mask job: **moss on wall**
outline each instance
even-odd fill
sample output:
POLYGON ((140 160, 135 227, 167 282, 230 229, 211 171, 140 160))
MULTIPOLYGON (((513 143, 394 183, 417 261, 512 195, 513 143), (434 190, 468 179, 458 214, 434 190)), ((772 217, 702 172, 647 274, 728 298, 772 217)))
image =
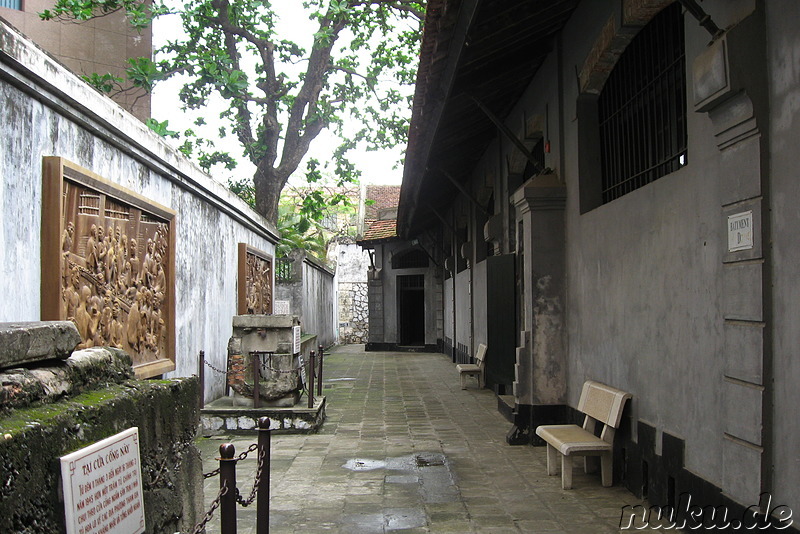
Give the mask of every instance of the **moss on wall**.
POLYGON ((59 457, 134 426, 139 428, 143 488, 147 532, 160 533, 190 530, 202 513, 202 463, 194 441, 198 420, 197 400, 198 383, 196 378, 170 380, 130 381, 83 393, 54 404, 42 404, 12 411, 0 419, 0 512, 3 532, 36 533, 64 532, 64 508, 59 496, 61 484, 59 457))

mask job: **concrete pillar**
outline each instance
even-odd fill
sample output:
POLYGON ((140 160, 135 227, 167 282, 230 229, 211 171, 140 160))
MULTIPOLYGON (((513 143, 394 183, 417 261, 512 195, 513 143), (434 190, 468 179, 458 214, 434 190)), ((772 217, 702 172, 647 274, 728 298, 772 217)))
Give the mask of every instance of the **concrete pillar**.
POLYGON ((721 157, 720 177, 721 209, 720 225, 727 239, 721 260, 723 266, 721 303, 724 320, 724 372, 721 387, 724 410, 722 414, 722 485, 724 492, 740 502, 759 502, 761 492, 772 492, 773 447, 772 438, 772 319, 770 315, 772 296, 769 198, 769 144, 763 130, 768 112, 765 29, 763 9, 759 9, 730 30, 695 60, 693 66, 693 90, 695 111, 708 114, 721 157))
MULTIPOLYGON (((566 188, 555 175, 542 175, 530 179, 511 196, 516 209, 517 233, 517 253, 523 256, 523 275, 521 331, 518 342, 514 389, 517 405, 562 405, 565 401, 566 391, 565 292, 565 215, 566 188)), ((532 415, 536 419, 536 408, 532 415)))

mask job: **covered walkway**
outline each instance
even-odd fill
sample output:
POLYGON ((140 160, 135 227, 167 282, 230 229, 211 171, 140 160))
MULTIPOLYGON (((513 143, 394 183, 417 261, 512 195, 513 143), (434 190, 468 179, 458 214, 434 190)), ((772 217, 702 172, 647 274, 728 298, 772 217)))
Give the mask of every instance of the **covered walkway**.
MULTIPOLYGON (((507 446, 505 436, 511 426, 498 411, 496 397, 490 390, 461 389, 454 365, 442 354, 422 353, 364 352, 362 345, 338 346, 325 360, 325 393, 328 402, 327 421, 317 434, 272 436, 271 533, 312 533, 321 532, 364 533, 387 532, 517 533, 564 534, 619 532, 621 507, 642 503, 621 486, 602 488, 598 474, 586 475, 576 467, 573 491, 561 491, 559 477, 547 477, 545 447, 507 446)), ((253 436, 218 436, 200 440, 206 472, 216 467, 219 444, 228 441, 235 443, 237 454, 257 439, 253 436)), ((252 453, 237 469, 240 491, 246 496, 250 491, 256 455, 252 453)), ((246 509, 238 508, 239 533, 254 533, 254 505, 246 509)), ((215 477, 206 481, 205 496, 208 505, 216 495, 219 482, 215 477)), ((208 533, 219 532, 217 516, 210 523, 208 533)))

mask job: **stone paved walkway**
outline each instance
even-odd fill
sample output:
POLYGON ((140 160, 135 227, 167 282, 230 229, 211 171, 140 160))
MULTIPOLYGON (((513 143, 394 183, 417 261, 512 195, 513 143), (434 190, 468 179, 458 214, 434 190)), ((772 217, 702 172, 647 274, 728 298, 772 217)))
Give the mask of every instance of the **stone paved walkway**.
MULTIPOLYGON (((561 491, 559 477, 547 477, 545 447, 509 446, 504 440, 510 425, 497 410, 497 399, 489 390, 461 389, 454 365, 440 353, 365 353, 359 345, 337 347, 325 360, 325 394, 328 400, 327 419, 319 433, 300 435, 274 435, 272 441, 270 533, 368 533, 395 532, 588 534, 618 532, 622 506, 642 503, 621 486, 602 488, 598 474, 586 475, 576 466, 573 490, 561 491)), ((233 442, 238 455, 257 439, 256 436, 220 436, 199 440, 206 472, 216 468, 220 443, 233 442)), ((255 464, 254 452, 236 468, 241 493, 249 496, 255 464)), ((238 508, 239 533, 255 533, 255 504, 248 509, 238 508)), ((206 480, 205 492, 207 505, 217 494, 219 481, 214 478, 206 480)), ((219 533, 219 519, 215 516, 206 532, 219 533)))

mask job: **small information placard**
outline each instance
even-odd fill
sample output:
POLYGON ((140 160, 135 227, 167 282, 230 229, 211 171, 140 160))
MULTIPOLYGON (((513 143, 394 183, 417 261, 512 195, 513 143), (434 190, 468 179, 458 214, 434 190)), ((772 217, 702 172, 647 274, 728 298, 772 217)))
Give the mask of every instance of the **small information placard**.
POLYGON ((142 491, 138 428, 134 427, 60 458, 65 509, 66 529, 67 534, 117 533, 124 534, 137 534, 145 531, 144 503, 142 491))
POLYGON ((292 339, 292 354, 298 354, 301 349, 301 326, 293 326, 292 339))
POLYGON ((728 216, 728 251, 732 252, 749 249, 753 249, 753 211, 749 211, 728 216))
POLYGON ((273 306, 273 315, 290 315, 290 302, 285 300, 275 300, 273 306))
POLYGON ((302 354, 299 354, 298 359, 300 370, 300 376, 303 387, 307 384, 307 379, 305 362, 302 354))

